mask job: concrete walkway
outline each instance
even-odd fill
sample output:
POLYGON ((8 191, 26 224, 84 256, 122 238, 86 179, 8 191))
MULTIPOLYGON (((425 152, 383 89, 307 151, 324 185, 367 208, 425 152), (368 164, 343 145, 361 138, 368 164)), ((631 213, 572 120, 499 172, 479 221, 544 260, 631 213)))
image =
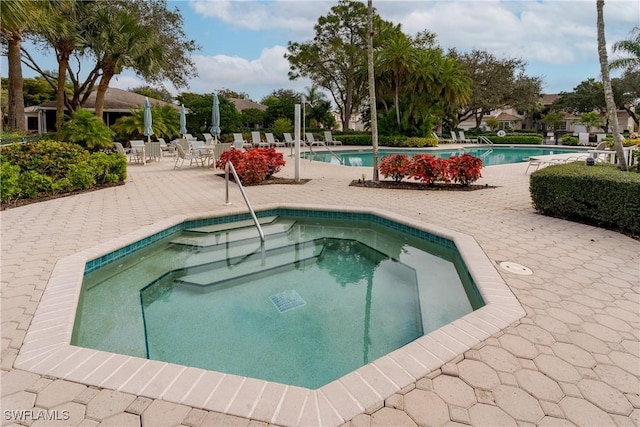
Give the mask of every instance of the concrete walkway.
MULTIPOLYGON (((466 192, 365 189, 347 186, 351 180, 371 175, 371 170, 301 161, 301 177, 312 179, 306 185, 271 185, 246 188, 254 207, 274 202, 375 207, 472 235, 493 262, 512 261, 534 270, 531 276, 516 275, 496 267, 527 312, 527 316, 398 393, 386 398, 344 424, 349 426, 480 425, 530 426, 535 425, 640 426, 640 242, 611 231, 538 215, 531 207, 525 163, 484 168, 480 183, 498 187, 466 192)), ((260 420, 240 418, 165 401, 80 384, 14 369, 13 364, 56 261, 63 257, 172 216, 197 212, 224 212, 224 183, 213 170, 193 167, 174 170, 171 158, 154 165, 130 165, 126 185, 7 210, 0 213, 2 232, 2 294, 0 315, 2 328, 1 392, 2 425, 162 426, 267 425, 260 420)), ((239 192, 234 187, 230 194, 235 207, 243 205, 239 192)), ((293 161, 278 175, 293 176, 293 161)))

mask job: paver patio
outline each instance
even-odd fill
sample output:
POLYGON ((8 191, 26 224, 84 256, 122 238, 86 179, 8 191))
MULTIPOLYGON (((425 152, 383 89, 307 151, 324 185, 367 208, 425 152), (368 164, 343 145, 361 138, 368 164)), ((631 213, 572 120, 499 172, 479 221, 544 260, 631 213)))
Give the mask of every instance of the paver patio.
MULTIPOLYGON (((378 208, 473 236, 498 270, 528 315, 395 395, 379 397, 376 403, 348 421, 337 417, 329 424, 359 426, 410 425, 516 425, 640 426, 640 243, 616 232, 538 215, 531 207, 525 163, 484 168, 480 183, 498 187, 469 192, 390 190, 349 187, 349 182, 371 172, 370 168, 355 168, 302 161, 300 177, 312 179, 306 185, 271 185, 246 188, 249 197, 255 208, 274 202, 378 208), (517 275, 496 267, 502 261, 516 262, 533 270, 532 276, 517 275)), ((2 425, 92 425, 139 426, 174 425, 197 426, 218 425, 259 426, 259 412, 280 402, 270 402, 266 392, 253 405, 251 420, 186 405, 183 396, 165 396, 165 400, 155 400, 110 389, 102 389, 12 368, 55 263, 61 258, 175 215, 205 212, 224 212, 224 182, 211 169, 189 168, 174 170, 171 158, 156 164, 130 166, 126 185, 1 211, 2 289, 0 320, 2 329, 1 391, 2 425), (52 414, 60 416, 56 422, 42 418, 52 414)), ((283 414, 275 419, 285 425, 319 425, 317 416, 304 414, 283 414)), ((244 204, 236 188, 230 188, 234 209, 244 204)), ((293 176, 293 161, 278 175, 293 176)), ((193 396, 188 401, 206 400, 209 396, 193 396)))

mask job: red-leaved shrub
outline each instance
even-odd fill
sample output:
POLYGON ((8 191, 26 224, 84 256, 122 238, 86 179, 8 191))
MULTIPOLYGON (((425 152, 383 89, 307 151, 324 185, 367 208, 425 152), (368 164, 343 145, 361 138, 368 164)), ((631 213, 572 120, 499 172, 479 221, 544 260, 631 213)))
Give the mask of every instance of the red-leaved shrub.
POLYGON ((448 159, 448 168, 451 179, 455 182, 459 183, 463 186, 467 186, 481 177, 481 170, 483 165, 481 159, 467 154, 463 154, 459 156, 453 156, 448 159))
POLYGON ((258 184, 280 170, 285 163, 283 154, 270 147, 271 148, 261 148, 249 149, 245 151, 234 149, 229 150, 222 153, 219 160, 216 161, 216 167, 220 169, 224 169, 227 162, 231 162, 235 169, 242 183, 246 185, 253 185, 258 184))
POLYGON ((410 171, 409 168, 411 163, 407 155, 403 154, 396 154, 388 156, 382 158, 380 163, 379 170, 385 177, 391 176, 395 182, 400 182, 404 178, 409 175, 410 171))
POLYGON ((467 154, 463 154, 459 156, 453 156, 447 159, 441 158, 426 154, 418 154, 409 159, 405 154, 395 154, 394 155, 383 157, 380 163, 379 169, 385 178, 390 176, 397 182, 407 177, 427 183, 428 185, 432 185, 436 182, 450 183, 452 181, 467 186, 481 177, 481 170, 483 166, 481 159, 467 154))
POLYGON ((442 181, 446 183, 450 182, 448 171, 448 164, 447 159, 445 159, 426 154, 419 154, 412 157, 410 169, 410 174, 413 179, 419 180, 431 185, 438 181, 442 181))

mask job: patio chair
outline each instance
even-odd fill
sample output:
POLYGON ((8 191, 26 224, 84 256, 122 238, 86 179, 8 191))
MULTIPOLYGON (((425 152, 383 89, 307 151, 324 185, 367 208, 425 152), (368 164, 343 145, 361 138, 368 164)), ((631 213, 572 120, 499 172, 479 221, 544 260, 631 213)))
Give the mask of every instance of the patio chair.
POLYGON ((232 149, 232 144, 230 143, 217 143, 219 144, 214 144, 214 151, 213 155, 214 159, 213 160, 214 162, 219 159, 220 159, 222 153, 224 153, 224 152, 232 149))
POLYGON ((274 137, 273 133, 265 133, 266 139, 269 146, 279 147, 277 146, 284 147, 285 143, 280 141, 274 137))
POLYGON ((194 137, 190 134, 188 133, 183 135, 184 139, 186 139, 190 141, 192 140, 196 140, 197 138, 194 137))
POLYGON ((459 136, 459 141, 461 141, 467 143, 477 143, 478 141, 477 139, 469 138, 466 137, 463 130, 462 132, 462 130, 458 132, 459 136))
POLYGON ((233 147, 237 149, 241 150, 245 148, 251 148, 253 144, 251 144, 244 140, 244 139, 241 133, 233 133, 234 140, 233 141, 233 147))
POLYGON ((434 132, 432 132, 432 136, 438 140, 438 144, 443 144, 452 142, 450 140, 439 136, 434 132))
POLYGON ((332 136, 332 132, 330 131, 325 131, 324 133, 325 143, 328 145, 333 145, 335 146, 340 145, 341 147, 342 143, 341 141, 334 140, 332 136))
POLYGON ((307 132, 305 133, 306 139, 306 144, 309 146, 317 145, 320 146, 325 146, 325 145, 324 141, 316 140, 311 132, 307 132))
POLYGON ((145 144, 143 140, 132 140, 129 142, 130 148, 130 152, 129 161, 134 160, 136 163, 140 162, 144 164, 145 160, 145 155, 144 151, 145 147, 145 144))
POLYGON ((176 144, 176 150, 177 154, 176 159, 174 166, 174 169, 178 168, 178 162, 181 161, 180 167, 184 166, 183 165, 185 160, 189 160, 191 166, 195 160, 197 166, 199 159, 198 154, 190 152, 185 151, 181 144, 176 144))
POLYGON ((209 164, 213 155, 213 145, 206 145, 203 141, 199 141, 194 140, 190 141, 191 147, 191 152, 198 157, 198 159, 204 167, 206 161, 207 164, 209 164))
POLYGON ((254 148, 263 147, 267 147, 270 145, 266 142, 263 142, 260 135, 260 132, 254 131, 255 132, 251 132, 252 140, 252 145, 254 148))
POLYGON ((161 151, 162 155, 173 156, 175 155, 175 146, 172 144, 167 144, 164 138, 158 138, 158 141, 160 144, 161 151))
POLYGON ((161 157, 161 150, 159 141, 151 141, 144 144, 144 148, 145 166, 147 160, 152 160, 156 162, 160 161, 161 157))
POLYGON ((450 131, 451 137, 451 143, 456 143, 461 142, 463 141, 459 141, 458 137, 455 132, 456 131, 450 131))
POLYGON ((214 139, 212 135, 209 133, 203 133, 203 136, 206 144, 212 144, 214 143, 214 139))
POLYGON ((294 146, 295 144, 295 142, 290 133, 283 133, 284 142, 285 146, 294 146))

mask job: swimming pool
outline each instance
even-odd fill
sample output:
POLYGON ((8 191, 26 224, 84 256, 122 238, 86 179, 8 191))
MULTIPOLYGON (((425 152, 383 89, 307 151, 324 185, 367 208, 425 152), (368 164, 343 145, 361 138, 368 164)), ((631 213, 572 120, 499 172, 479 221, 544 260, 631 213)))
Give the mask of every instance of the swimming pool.
MULTIPOLYGON (((535 156, 572 153, 585 153, 580 148, 570 147, 554 147, 490 146, 468 147, 452 149, 380 149, 378 157, 380 159, 385 156, 401 153, 412 155, 425 153, 444 158, 465 153, 481 158, 484 166, 488 166, 523 162, 528 161, 529 157, 535 156)), ((303 153, 304 158, 328 163, 367 167, 373 166, 373 160, 371 149, 360 149, 343 151, 333 150, 333 154, 326 151, 316 151, 303 153)))
POLYGON ((483 306, 483 302, 453 242, 387 221, 329 213, 322 218, 295 213, 291 215, 260 215, 266 237, 264 246, 260 244, 255 227, 246 218, 230 223, 200 224, 170 235, 128 256, 86 274, 72 341, 75 345, 308 388, 316 389, 389 353, 483 306))

